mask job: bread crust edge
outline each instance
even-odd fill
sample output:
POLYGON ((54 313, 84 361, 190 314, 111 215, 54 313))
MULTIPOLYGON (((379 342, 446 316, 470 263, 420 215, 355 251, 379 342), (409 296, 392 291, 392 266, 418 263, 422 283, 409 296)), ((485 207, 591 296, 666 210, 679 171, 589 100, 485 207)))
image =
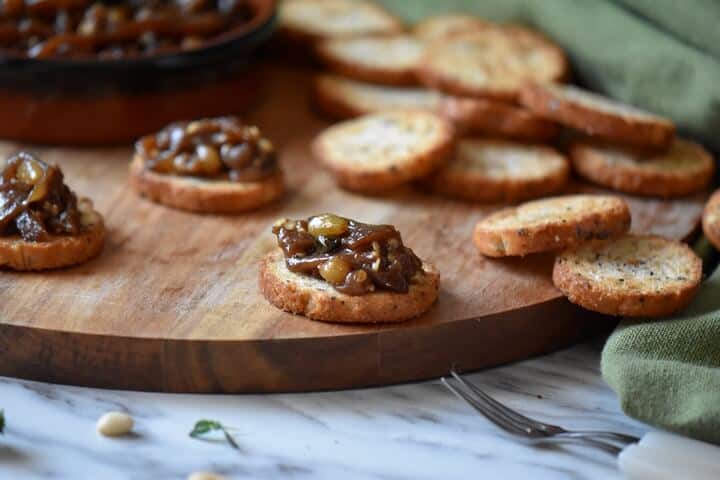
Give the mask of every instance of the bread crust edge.
MULTIPOLYGON (((23 240, 20 236, 0 237, 0 268, 7 268, 18 271, 30 271, 55 269, 68 267, 86 262, 100 254, 103 248, 106 232, 102 216, 94 209, 89 213, 92 217, 92 222, 86 230, 77 235, 53 235, 49 242, 34 242, 23 240)), ((81 202, 86 200, 81 198, 81 202)), ((92 204, 87 208, 92 208, 92 204)))
POLYGON ((666 198, 684 196, 703 191, 709 186, 712 181, 714 172, 714 161, 708 152, 699 145, 693 144, 694 148, 705 161, 707 168, 701 172, 692 175, 679 173, 653 172, 624 165, 608 165, 601 153, 597 151, 590 145, 575 141, 569 148, 571 162, 575 171, 581 176, 594 183, 619 191, 636 195, 660 197, 666 198))
MULTIPOLYGON (((432 63, 427 60, 428 56, 427 51, 420 62, 416 73, 421 84, 453 95, 480 98, 486 98, 509 102, 517 102, 524 87, 510 88, 499 88, 480 86, 475 85, 471 86, 452 77, 436 71, 432 67, 432 63)), ((549 82, 563 82, 569 78, 569 63, 566 55, 560 47, 539 32, 516 26, 508 26, 504 27, 495 27, 491 30, 504 31, 509 35, 515 35, 519 34, 531 36, 546 48, 552 50, 557 64, 557 73, 554 77, 545 79, 549 82)), ((453 36, 445 39, 445 41, 453 41, 453 36)))
POLYGON ((539 84, 529 84, 521 90, 518 99, 520 103, 538 115, 581 131, 591 136, 595 136, 625 144, 661 149, 668 148, 675 136, 675 127, 671 122, 634 119, 602 111, 556 95, 550 90, 539 84))
POLYGON ((702 218, 702 224, 703 232, 710 242, 716 249, 720 250, 720 215, 716 221, 711 222, 709 218, 710 210, 715 209, 720 210, 720 189, 714 192, 708 201, 704 208, 702 218))
POLYGON ((145 168, 143 159, 136 154, 131 163, 129 171, 129 184, 139 194, 155 202, 172 208, 201 213, 240 213, 259 208, 280 198, 285 190, 284 176, 281 172, 256 182, 238 183, 219 181, 207 181, 205 185, 195 179, 155 173, 145 168))
POLYGON ((407 294, 383 291, 359 296, 351 296, 335 291, 331 286, 326 290, 302 284, 300 280, 323 281, 309 277, 305 279, 287 269, 282 252, 276 250, 265 255, 261 261, 259 277, 259 286, 263 295, 270 303, 284 311, 304 316, 313 320, 336 323, 394 323, 409 320, 420 315, 430 309, 437 299, 439 290, 439 274, 433 266, 427 263, 423 263, 424 274, 421 282, 412 284, 407 294))
POLYGON ((554 285, 567 297, 569 301, 586 309, 613 316, 646 317, 656 317, 669 315, 680 310, 689 304, 700 286, 702 275, 702 262, 687 245, 680 242, 673 242, 682 247, 687 253, 693 257, 693 281, 688 283, 684 288, 652 295, 629 292, 624 294, 602 288, 601 282, 592 282, 575 272, 569 262, 565 262, 562 254, 556 258, 552 276, 554 285))
MULTIPOLYGON (((473 241, 479 252, 486 256, 491 257, 524 256, 528 254, 560 250, 571 247, 583 242, 599 239, 603 240, 617 237, 627 232, 631 225, 631 212, 626 202, 622 201, 616 208, 606 211, 587 214, 582 218, 573 222, 557 222, 526 228, 507 228, 500 230, 483 228, 483 220, 477 223, 473 232, 473 241)), ((513 208, 505 209, 495 213, 511 211, 513 208)))
MULTIPOLYGON (((328 38, 341 37, 348 37, 359 34, 355 33, 348 33, 332 36, 301 28, 283 21, 279 21, 278 33, 293 42, 296 42, 307 47, 312 47, 318 42, 328 38)), ((369 31, 362 33, 368 35, 397 34, 402 33, 405 28, 401 20, 393 14, 387 9, 377 4, 372 3, 373 8, 388 19, 392 25, 389 29, 369 31)))
MULTIPOLYGON (((522 179, 508 179, 496 180, 482 175, 474 174, 470 169, 462 172, 449 169, 441 169, 432 176, 421 181, 423 185, 435 192, 450 198, 482 203, 510 203, 538 198, 559 193, 566 186, 570 173, 569 162, 565 159, 564 166, 560 170, 549 172, 540 178, 522 179)), ((550 147, 540 147, 547 149, 550 154, 566 157, 550 147)))
MULTIPOLYGON (((417 154, 413 161, 400 166, 392 165, 380 170, 365 171, 345 164, 340 164, 328 160, 328 155, 323 145, 323 132, 311 144, 313 154, 334 177, 339 186, 347 190, 362 193, 381 193, 426 176, 448 162, 452 157, 455 151, 456 145, 455 131, 450 122, 435 114, 442 122, 443 131, 436 145, 424 152, 417 154)), ((426 114, 433 112, 421 111, 426 114)))
MULTIPOLYGON (((393 86, 414 86, 419 84, 416 73, 417 67, 410 67, 402 69, 392 69, 359 64, 350 62, 334 54, 325 43, 333 40, 332 38, 318 43, 315 48, 315 55, 329 70, 339 75, 365 82, 375 84, 393 86)), ((386 34, 377 36, 380 37, 385 36, 390 37, 394 34, 386 34)))
POLYGON ((557 124, 521 108, 492 100, 459 98, 450 96, 442 99, 437 109, 438 113, 454 122, 459 130, 468 135, 499 135, 519 140, 538 142, 547 142, 557 137, 560 130, 557 124))

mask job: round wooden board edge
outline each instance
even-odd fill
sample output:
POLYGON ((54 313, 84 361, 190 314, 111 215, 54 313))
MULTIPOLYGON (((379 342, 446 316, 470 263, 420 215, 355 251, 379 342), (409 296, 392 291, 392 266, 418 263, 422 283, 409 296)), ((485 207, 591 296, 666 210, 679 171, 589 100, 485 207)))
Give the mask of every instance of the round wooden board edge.
POLYGON ((616 323, 613 319, 582 311, 561 297, 519 309, 502 312, 479 318, 405 328, 372 331, 323 339, 309 338, 239 341, 124 337, 43 329, 11 324, 0 324, 0 375, 54 383, 103 388, 181 393, 269 393, 315 391, 370 387, 435 378, 447 374, 453 364, 465 371, 481 369, 554 351, 609 330, 616 323))

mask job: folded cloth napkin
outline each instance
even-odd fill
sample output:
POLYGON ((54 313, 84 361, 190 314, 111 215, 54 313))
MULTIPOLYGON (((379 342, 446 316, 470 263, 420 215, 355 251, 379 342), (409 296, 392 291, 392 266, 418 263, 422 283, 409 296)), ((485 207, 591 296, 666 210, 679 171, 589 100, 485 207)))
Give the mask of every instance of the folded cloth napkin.
POLYGON ((474 13, 490 20, 525 23, 537 28, 561 45, 569 55, 578 81, 591 89, 672 118, 683 132, 697 138, 715 149, 720 149, 720 69, 720 3, 715 0, 556 0, 547 1, 532 0, 378 0, 382 4, 409 21, 417 21, 429 15, 449 11, 474 13))
MULTIPOLYGON (((444 12, 470 12, 491 20, 526 23, 546 33, 568 52, 578 81, 592 89, 672 118, 682 130, 716 149, 720 149, 720 63, 720 2, 713 0, 556 0, 549 1, 530 0, 378 0, 391 10, 410 21, 417 21, 429 15, 444 12)), ((660 320, 624 320, 610 337, 603 352, 601 364, 604 378, 617 393, 626 414, 652 425, 711 442, 720 443, 720 272, 719 268, 704 284, 691 307, 671 318, 660 320)))

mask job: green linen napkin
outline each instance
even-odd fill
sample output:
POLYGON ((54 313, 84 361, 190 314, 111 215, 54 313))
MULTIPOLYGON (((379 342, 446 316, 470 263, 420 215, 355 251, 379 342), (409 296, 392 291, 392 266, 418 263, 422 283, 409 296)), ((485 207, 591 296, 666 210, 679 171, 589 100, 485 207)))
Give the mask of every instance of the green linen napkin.
POLYGON ((623 320, 607 340, 602 355, 601 366, 603 377, 618 394, 623 409, 628 415, 655 426, 710 442, 720 443, 720 267, 705 281, 691 306, 673 317, 660 320, 623 320))
POLYGON ((471 12, 491 20, 525 23, 538 28, 558 43, 568 52, 578 81, 594 90, 672 118, 683 132, 699 139, 716 149, 720 149, 720 21, 720 2, 712 0, 423 0, 378 0, 384 5, 408 21, 416 21, 432 14, 451 11, 471 12))
MULTIPOLYGON (((720 150, 720 1, 707 0, 378 0, 385 6, 411 22, 439 12, 463 11, 477 14, 490 20, 525 23, 540 29, 568 51, 578 81, 592 89, 672 118, 685 133, 696 137, 709 146, 720 150)), ((629 415, 652 425, 711 442, 720 443, 720 272, 720 267, 704 284, 691 307, 669 319, 657 320, 624 320, 609 338, 603 352, 601 363, 604 378, 617 393, 624 411, 629 415)))

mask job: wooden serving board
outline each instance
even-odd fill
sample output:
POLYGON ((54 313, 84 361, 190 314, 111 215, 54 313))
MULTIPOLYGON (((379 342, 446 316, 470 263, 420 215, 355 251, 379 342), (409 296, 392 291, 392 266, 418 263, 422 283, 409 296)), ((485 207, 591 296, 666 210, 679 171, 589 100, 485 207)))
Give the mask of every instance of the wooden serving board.
MULTIPOLYGON (((39 273, 0 272, 0 374, 40 380, 101 387, 182 392, 273 392, 345 388, 384 384, 440 376, 456 361, 463 369, 475 369, 536 355, 568 345, 612 325, 613 320, 580 311, 562 298, 551 282, 552 255, 492 261, 477 254, 470 240, 474 223, 496 207, 485 207, 441 199, 409 188, 386 197, 363 197, 338 190, 310 155, 309 142, 328 123, 312 112, 306 98, 309 76, 306 72, 267 67, 264 73, 269 91, 261 107, 248 115, 277 144, 291 189, 283 201, 253 213, 236 216, 195 215, 165 208, 137 197, 125 184, 131 148, 92 149, 31 148, 44 159, 61 164, 71 187, 94 200, 108 227, 107 244, 101 257, 77 268, 39 273), (442 273, 439 301, 427 315, 404 324, 389 326, 350 326, 315 322, 279 311, 264 300, 257 288, 258 259, 276 246, 268 228, 277 217, 303 217, 328 210, 366 222, 395 224, 419 256, 434 263, 442 273)), ((636 231, 651 231, 677 239, 688 237, 697 227, 703 196, 670 202, 630 198, 636 231)), ((2 156, 21 145, 0 144, 2 156)))

